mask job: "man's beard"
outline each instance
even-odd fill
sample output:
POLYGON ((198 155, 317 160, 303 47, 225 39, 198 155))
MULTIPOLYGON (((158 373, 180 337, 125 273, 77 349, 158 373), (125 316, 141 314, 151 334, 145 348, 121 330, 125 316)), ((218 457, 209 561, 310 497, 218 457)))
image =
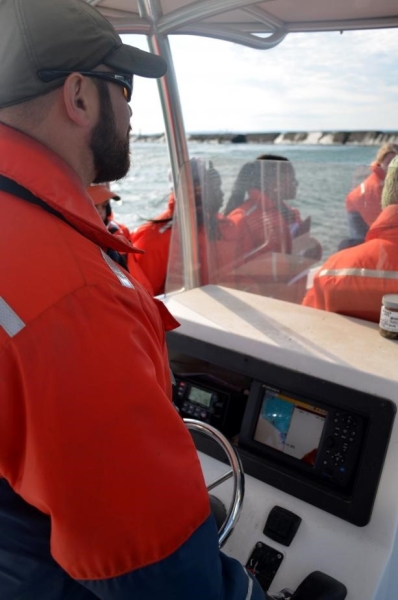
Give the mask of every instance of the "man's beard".
POLYGON ((92 132, 90 143, 90 147, 92 151, 96 175, 93 183, 103 183, 120 179, 126 175, 130 166, 130 143, 128 134, 123 138, 117 134, 115 119, 110 97, 107 85, 103 82, 98 82, 98 87, 100 103, 100 109, 99 120, 92 132))

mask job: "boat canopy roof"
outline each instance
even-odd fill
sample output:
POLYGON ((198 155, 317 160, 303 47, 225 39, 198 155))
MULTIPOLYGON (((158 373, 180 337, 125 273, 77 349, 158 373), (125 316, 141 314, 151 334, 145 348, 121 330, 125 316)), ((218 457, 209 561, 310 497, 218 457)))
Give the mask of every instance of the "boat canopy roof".
POLYGON ((158 34, 180 34, 197 35, 225 40, 260 49, 273 47, 282 41, 288 33, 356 30, 398 27, 398 3, 394 0, 379 0, 375 2, 363 0, 271 0, 260 2, 253 0, 198 0, 193 2, 184 0, 159 0, 159 17, 155 23, 151 23, 141 15, 140 5, 144 4, 145 0, 86 0, 109 19, 119 33, 158 34))

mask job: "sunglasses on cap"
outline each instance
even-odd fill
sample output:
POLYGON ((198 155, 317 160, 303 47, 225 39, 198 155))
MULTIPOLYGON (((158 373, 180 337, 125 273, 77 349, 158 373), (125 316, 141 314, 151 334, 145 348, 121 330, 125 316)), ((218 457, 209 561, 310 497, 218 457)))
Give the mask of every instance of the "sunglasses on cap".
POLYGON ((72 73, 78 73, 87 77, 91 77, 117 84, 123 87, 124 96, 127 102, 130 102, 132 96, 133 86, 133 75, 129 74, 123 74, 108 72, 93 71, 63 70, 57 70, 43 69, 38 72, 39 78, 46 82, 49 82, 62 77, 66 77, 72 73))

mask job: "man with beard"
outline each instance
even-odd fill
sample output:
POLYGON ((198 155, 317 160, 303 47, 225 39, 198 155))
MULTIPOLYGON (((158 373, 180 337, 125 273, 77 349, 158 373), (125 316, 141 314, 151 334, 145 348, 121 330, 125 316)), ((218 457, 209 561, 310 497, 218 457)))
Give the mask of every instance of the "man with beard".
POLYGON ((189 434, 173 406, 164 331, 178 326, 173 317, 109 256, 108 251, 134 252, 130 243, 106 230, 86 190, 87 185, 124 177, 129 167, 130 100, 133 74, 158 78, 166 72, 164 60, 124 44, 109 23, 84 0, 0 0, 0 197, 7 219, 1 234, 0 311, 0 600, 171 599, 223 598, 227 600, 261 599, 262 592, 238 562, 219 553, 217 533, 197 455, 189 434))

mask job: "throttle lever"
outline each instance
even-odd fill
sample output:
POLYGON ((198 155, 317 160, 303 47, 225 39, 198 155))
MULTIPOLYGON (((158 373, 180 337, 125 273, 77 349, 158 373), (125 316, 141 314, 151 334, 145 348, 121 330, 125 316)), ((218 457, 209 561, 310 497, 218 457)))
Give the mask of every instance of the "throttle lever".
POLYGON ((345 600, 347 593, 347 588, 342 583, 320 571, 315 571, 308 575, 300 584, 292 596, 290 600, 345 600))

